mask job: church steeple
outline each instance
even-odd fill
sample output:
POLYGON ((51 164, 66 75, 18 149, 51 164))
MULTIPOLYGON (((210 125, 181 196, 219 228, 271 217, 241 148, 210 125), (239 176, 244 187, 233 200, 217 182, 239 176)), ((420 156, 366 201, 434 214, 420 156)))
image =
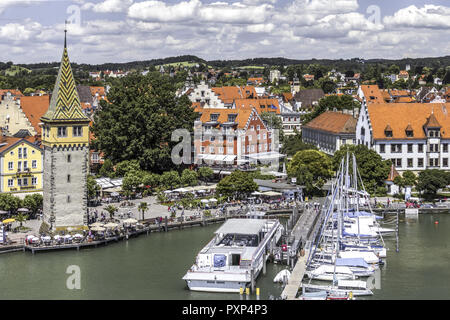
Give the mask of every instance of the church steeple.
POLYGON ((67 30, 65 27, 64 50, 58 75, 53 92, 49 108, 42 118, 43 122, 49 121, 54 122, 79 121, 89 121, 82 111, 80 100, 76 87, 76 84, 73 75, 68 54, 67 45, 67 30))

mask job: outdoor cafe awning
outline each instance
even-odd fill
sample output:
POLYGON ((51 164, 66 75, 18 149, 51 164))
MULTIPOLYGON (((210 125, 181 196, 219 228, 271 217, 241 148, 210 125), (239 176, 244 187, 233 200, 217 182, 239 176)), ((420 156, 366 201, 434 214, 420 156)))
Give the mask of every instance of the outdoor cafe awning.
POLYGON ((263 192, 263 195, 268 196, 282 196, 282 194, 278 192, 271 191, 270 191, 263 192))
POLYGON ((270 152, 269 152, 253 154, 248 155, 249 158, 256 160, 272 160, 279 159, 284 157, 286 156, 277 152, 272 151, 270 152))

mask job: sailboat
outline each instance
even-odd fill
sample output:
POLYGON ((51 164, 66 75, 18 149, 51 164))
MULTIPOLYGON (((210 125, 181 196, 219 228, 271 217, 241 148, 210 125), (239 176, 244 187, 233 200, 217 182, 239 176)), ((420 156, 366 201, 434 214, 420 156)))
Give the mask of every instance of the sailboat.
POLYGON ((373 274, 383 262, 381 257, 386 257, 386 250, 382 234, 391 231, 380 229, 377 218, 370 207, 370 201, 366 201, 369 205, 369 212, 360 210, 360 197, 368 197, 356 166, 356 159, 353 154, 353 174, 349 174, 349 154, 347 153, 346 159, 342 159, 335 181, 332 186, 331 195, 327 198, 328 208, 322 212, 323 218, 323 223, 307 262, 307 270, 305 275, 310 279, 302 284, 303 293, 325 291, 330 295, 341 297, 368 295, 374 294, 368 287, 366 282, 359 279, 373 274), (312 283, 313 280, 332 281, 331 284, 312 283), (358 181, 361 181, 362 190, 358 189, 358 181))

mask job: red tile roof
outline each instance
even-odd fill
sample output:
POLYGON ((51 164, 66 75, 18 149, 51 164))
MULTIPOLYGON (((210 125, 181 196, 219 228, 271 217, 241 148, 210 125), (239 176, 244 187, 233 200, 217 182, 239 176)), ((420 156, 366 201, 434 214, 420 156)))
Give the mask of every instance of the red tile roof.
POLYGON ((50 96, 47 95, 43 96, 25 96, 21 97, 20 105, 23 111, 27 117, 33 127, 36 131, 39 136, 41 133, 41 129, 39 125, 41 117, 45 114, 49 107, 50 101, 50 96))
POLYGON ((303 128, 308 128, 313 129, 320 130, 333 133, 355 133, 357 120, 351 115, 337 112, 324 112, 306 124, 303 128))
POLYGON ((367 108, 372 126, 373 136, 374 140, 407 139, 426 139, 424 126, 441 127, 441 138, 450 139, 450 103, 384 103, 382 104, 369 104, 367 108), (385 132, 385 127, 389 124, 392 129, 392 137, 386 137, 385 132), (413 137, 406 137, 406 129, 409 125, 413 130, 413 137))

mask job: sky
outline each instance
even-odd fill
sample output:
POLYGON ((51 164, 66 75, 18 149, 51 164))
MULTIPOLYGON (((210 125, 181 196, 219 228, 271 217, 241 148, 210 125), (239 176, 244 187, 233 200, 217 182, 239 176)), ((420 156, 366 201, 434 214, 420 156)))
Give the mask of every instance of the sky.
POLYGON ((225 60, 264 57, 282 57, 294 59, 320 59, 381 58, 394 59, 443 56, 450 55, 450 0, 237 0, 170 0, 166 1, 150 0, 0 0, 0 61, 19 63, 55 62, 61 59, 64 40, 65 21, 67 21, 69 55, 72 62, 95 64, 155 59, 183 55, 194 55, 207 60, 225 60))

